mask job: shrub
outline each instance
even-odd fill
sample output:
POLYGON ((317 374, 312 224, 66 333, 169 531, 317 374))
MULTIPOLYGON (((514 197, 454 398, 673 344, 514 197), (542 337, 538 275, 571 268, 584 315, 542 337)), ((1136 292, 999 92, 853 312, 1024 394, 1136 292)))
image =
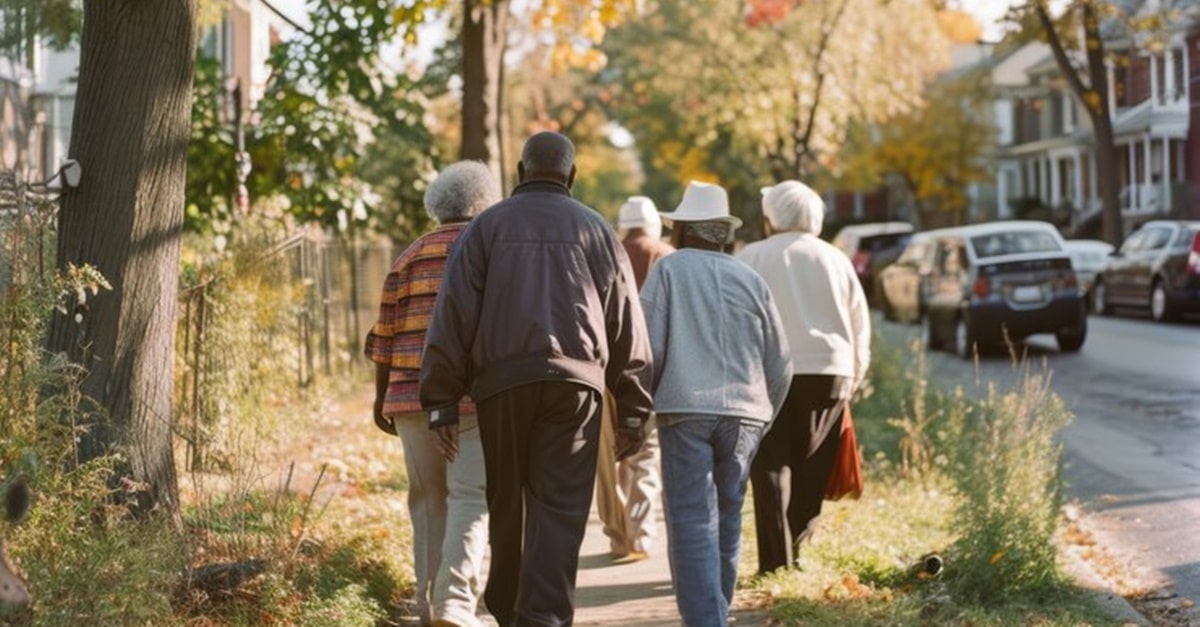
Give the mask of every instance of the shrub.
POLYGON ((1027 362, 1017 369, 1018 377, 1013 390, 1002 392, 990 386, 984 398, 972 403, 962 401, 953 405, 947 420, 950 431, 950 477, 961 496, 953 525, 960 535, 953 552, 953 567, 948 571, 953 589, 961 598, 988 605, 1016 595, 1037 591, 1060 581, 1054 539, 1060 515, 1062 494, 1059 433, 1073 417, 1051 388, 1049 375, 1045 371, 1035 372, 1027 362))

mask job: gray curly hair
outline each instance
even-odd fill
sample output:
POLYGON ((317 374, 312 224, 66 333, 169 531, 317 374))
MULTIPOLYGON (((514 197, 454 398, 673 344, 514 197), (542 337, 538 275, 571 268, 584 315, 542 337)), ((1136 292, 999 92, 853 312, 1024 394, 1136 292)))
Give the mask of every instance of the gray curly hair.
POLYGON ((487 165, 477 161, 460 161, 449 166, 440 172, 427 189, 424 196, 424 203, 427 214, 439 224, 455 220, 470 219, 501 199, 499 186, 487 165))

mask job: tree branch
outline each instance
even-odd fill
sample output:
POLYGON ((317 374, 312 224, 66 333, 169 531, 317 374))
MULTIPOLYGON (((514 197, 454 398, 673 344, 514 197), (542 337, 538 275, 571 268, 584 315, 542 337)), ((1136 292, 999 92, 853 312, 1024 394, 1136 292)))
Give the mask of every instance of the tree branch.
POLYGON ((1086 102, 1085 96, 1092 89, 1083 82, 1078 69, 1071 62, 1064 47, 1060 36, 1048 13, 1046 5, 1043 0, 1039 0, 1034 3, 1034 10, 1061 72, 1065 75, 1073 90, 1086 102))
POLYGON ((311 35, 310 31, 302 26, 277 8, 268 0, 259 0, 267 9, 295 29, 307 35, 311 35))

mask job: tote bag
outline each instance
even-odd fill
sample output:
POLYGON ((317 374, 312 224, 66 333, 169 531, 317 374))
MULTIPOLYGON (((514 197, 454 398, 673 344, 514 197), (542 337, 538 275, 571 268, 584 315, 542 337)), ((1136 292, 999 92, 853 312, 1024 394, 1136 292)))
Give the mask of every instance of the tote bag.
POLYGON ((844 413, 841 438, 836 461, 824 493, 824 498, 828 500, 838 500, 848 497, 852 499, 859 499, 863 490, 863 480, 861 458, 858 447, 850 410, 847 403, 844 413))

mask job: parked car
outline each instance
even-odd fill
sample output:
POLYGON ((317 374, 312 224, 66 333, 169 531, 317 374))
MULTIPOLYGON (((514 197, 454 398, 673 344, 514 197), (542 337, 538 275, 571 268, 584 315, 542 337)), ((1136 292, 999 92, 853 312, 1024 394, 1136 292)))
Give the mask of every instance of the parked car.
POLYGON ((925 313, 928 296, 927 278, 931 270, 934 259, 936 237, 947 230, 941 229, 914 233, 897 259, 876 274, 876 295, 878 304, 886 319, 909 322, 920 322, 925 313))
POLYGON ((977 352, 983 353, 1037 333, 1053 333, 1062 352, 1076 352, 1083 346, 1087 331, 1087 314, 1074 269, 1059 232, 1052 224, 1034 221, 1003 221, 949 229, 935 237, 934 259, 928 279, 929 291, 926 316, 925 338, 930 348, 948 347, 965 359, 977 352))
POLYGON ((1088 297, 1097 274, 1106 268, 1110 256, 1114 249, 1113 245, 1101 240, 1075 239, 1069 239, 1064 242, 1066 249, 1071 257, 1081 292, 1088 297))
POLYGON ((1128 306, 1148 309, 1155 321, 1176 319, 1189 312, 1200 312, 1200 221, 1154 220, 1145 223, 1126 239, 1118 251, 1110 258, 1106 267, 1097 277, 1092 292, 1092 310, 1099 314, 1110 314, 1115 306, 1128 306))
POLYGON ((914 230, 911 224, 904 222, 881 222, 848 225, 839 230, 832 240, 832 244, 840 249, 850 257, 870 305, 875 306, 875 272, 883 267, 875 257, 886 257, 886 262, 896 258, 901 252, 914 230))

